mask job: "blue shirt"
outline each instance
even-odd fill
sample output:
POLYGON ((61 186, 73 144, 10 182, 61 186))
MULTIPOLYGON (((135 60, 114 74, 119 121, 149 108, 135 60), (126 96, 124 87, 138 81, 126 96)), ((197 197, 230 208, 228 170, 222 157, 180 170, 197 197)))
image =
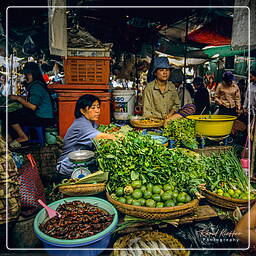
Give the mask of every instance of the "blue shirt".
POLYGON ((74 120, 73 124, 70 126, 64 138, 64 142, 63 151, 57 163, 57 171, 62 174, 67 175, 71 175, 75 166, 70 160, 69 162, 68 154, 71 152, 79 150, 87 149, 91 149, 93 148, 92 139, 96 137, 100 132, 96 129, 99 126, 94 122, 92 122, 88 120, 83 116, 74 120))
POLYGON ((43 118, 53 118, 53 109, 51 99, 49 93, 43 87, 42 83, 39 81, 35 81, 31 83, 30 83, 28 87, 29 94, 28 101, 33 104, 37 106, 35 113, 38 117, 43 118))

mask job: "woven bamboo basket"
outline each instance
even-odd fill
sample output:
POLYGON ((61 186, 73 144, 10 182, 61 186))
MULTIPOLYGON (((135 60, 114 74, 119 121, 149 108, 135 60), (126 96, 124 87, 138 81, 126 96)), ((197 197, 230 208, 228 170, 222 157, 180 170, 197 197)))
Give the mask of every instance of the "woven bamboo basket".
POLYGON ((143 122, 143 120, 133 120, 131 119, 130 121, 132 126, 139 128, 155 128, 160 127, 164 124, 163 123, 162 121, 156 121, 152 120, 151 123, 149 119, 148 123, 143 122))
MULTIPOLYGON (((116 256, 120 256, 124 250, 117 250, 120 249, 124 249, 129 248, 129 243, 131 240, 140 238, 141 239, 145 242, 152 240, 153 241, 160 241, 164 244, 165 244, 167 248, 170 248, 170 250, 167 250, 172 252, 172 255, 183 256, 188 256, 190 255, 190 251, 186 250, 182 244, 176 239, 172 236, 168 234, 160 232, 154 231, 137 231, 139 232, 134 232, 121 237, 115 242, 113 246, 114 250, 112 254, 112 255, 116 256), (177 250, 178 249, 183 249, 181 250, 177 250), (171 250, 171 249, 175 249, 175 250, 171 250)), ((144 250, 142 256, 150 256, 152 251, 148 250, 144 250)), ((129 250, 125 250, 127 256, 128 255, 132 255, 129 250)), ((165 251, 166 250, 161 251, 164 253, 165 251)), ((157 249, 153 248, 151 248, 155 250, 157 249)))
MULTIPOLYGON (((247 208, 248 206, 248 200, 244 199, 235 199, 227 197, 221 196, 217 194, 205 189, 201 189, 202 193, 202 194, 207 200, 209 202, 215 205, 219 206, 223 208, 230 209, 236 209, 236 207, 247 208)), ((256 199, 252 200, 251 199, 251 203, 255 203, 256 201, 256 199)))
POLYGON ((183 205, 171 207, 167 207, 159 208, 151 207, 135 206, 127 204, 124 204, 112 198, 109 194, 110 193, 106 193, 108 200, 121 212, 128 215, 141 218, 155 220, 170 219, 179 217, 185 215, 194 211, 198 205, 200 200, 196 199, 195 199, 188 203, 183 205))
POLYGON ((64 186, 60 186, 59 189, 60 192, 65 195, 72 196, 83 196, 94 195, 104 191, 106 187, 106 184, 104 183, 100 183, 96 184, 81 184, 64 186))

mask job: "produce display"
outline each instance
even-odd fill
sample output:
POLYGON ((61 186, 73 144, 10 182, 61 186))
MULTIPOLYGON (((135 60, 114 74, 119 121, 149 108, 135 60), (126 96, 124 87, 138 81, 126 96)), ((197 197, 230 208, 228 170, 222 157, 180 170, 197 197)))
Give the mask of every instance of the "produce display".
POLYGON ((161 207, 179 205, 189 202, 195 195, 198 190, 198 185, 204 182, 205 174, 204 168, 202 164, 198 159, 199 155, 186 149, 169 149, 162 146, 161 142, 154 140, 148 135, 143 136, 140 132, 130 132, 123 140, 109 141, 100 141, 97 147, 97 159, 100 169, 109 172, 109 180, 107 185, 107 189, 111 196, 124 203, 152 207, 161 207))
POLYGON ((148 128, 153 127, 161 127, 163 124, 162 120, 146 119, 131 119, 131 124, 135 127, 147 128, 148 126, 148 128))
POLYGON ((226 197, 238 199, 249 199, 249 189, 252 193, 250 195, 250 199, 256 199, 255 194, 253 189, 247 180, 249 179, 246 175, 238 159, 234 150, 227 150, 229 151, 222 152, 218 154, 215 154, 210 157, 202 156, 202 161, 204 162, 205 168, 207 174, 205 180, 207 189, 220 195, 226 197))
POLYGON ((52 237, 59 239, 63 239, 67 240, 74 239, 79 239, 92 236, 103 231, 105 229, 113 222, 113 215, 111 215, 106 211, 100 208, 89 203, 85 203, 80 201, 73 201, 71 202, 67 202, 58 206, 56 210, 61 214, 61 218, 56 216, 48 220, 44 223, 40 223, 39 229, 46 234, 52 237))
POLYGON ((196 141, 195 122, 194 120, 191 120, 184 118, 181 119, 173 120, 168 123, 166 127, 163 128, 163 133, 162 135, 171 139, 175 141, 175 146, 178 147, 183 145, 185 147, 193 149, 198 148, 198 142, 196 141))

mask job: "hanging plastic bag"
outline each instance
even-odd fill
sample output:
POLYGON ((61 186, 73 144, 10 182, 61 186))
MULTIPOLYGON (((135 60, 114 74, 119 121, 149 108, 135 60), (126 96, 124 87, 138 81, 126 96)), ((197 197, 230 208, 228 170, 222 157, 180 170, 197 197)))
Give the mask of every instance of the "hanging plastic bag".
POLYGON ((28 36, 27 37, 24 43, 22 48, 22 52, 26 55, 30 55, 30 56, 35 54, 37 52, 37 48, 35 44, 30 35, 28 36))
POLYGON ((22 166, 19 171, 20 175, 19 174, 18 181, 20 186, 21 206, 24 208, 41 209, 41 205, 38 203, 38 199, 40 199, 44 202, 45 202, 45 198, 44 187, 41 180, 36 163, 32 155, 28 153, 27 157, 29 161, 29 164, 25 165, 22 166))

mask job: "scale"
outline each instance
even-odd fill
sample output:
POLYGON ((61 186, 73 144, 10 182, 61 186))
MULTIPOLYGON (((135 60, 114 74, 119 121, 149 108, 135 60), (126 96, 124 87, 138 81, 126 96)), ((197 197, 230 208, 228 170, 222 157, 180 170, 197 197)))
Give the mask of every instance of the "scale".
POLYGON ((94 158, 95 154, 93 151, 87 150, 80 150, 78 151, 74 151, 68 154, 68 157, 71 162, 75 164, 71 177, 73 179, 77 178, 81 178, 85 177, 90 174, 91 174, 90 169, 89 171, 88 166, 93 158, 94 158))

